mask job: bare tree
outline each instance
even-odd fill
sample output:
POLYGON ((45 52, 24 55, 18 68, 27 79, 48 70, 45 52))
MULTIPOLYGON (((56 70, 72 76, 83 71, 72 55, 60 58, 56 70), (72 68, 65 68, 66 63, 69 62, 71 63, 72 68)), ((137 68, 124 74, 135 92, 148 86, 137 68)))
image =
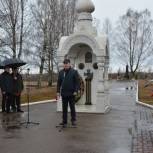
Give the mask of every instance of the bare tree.
POLYGON ((70 35, 71 32, 72 34, 74 27, 75 15, 75 0, 63 0, 59 1, 55 0, 48 0, 49 11, 48 26, 48 35, 49 33, 48 40, 48 56, 46 57, 47 61, 47 68, 49 76, 48 78, 48 82, 49 86, 52 86, 53 70, 55 63, 56 59, 56 51, 58 47, 60 38, 63 35, 70 35))
POLYGON ((59 18, 60 16, 59 20, 60 26, 61 35, 67 36, 73 32, 74 28, 74 24, 76 20, 76 12, 75 8, 76 0, 59 0, 60 4, 59 5, 59 18))
POLYGON ((20 40, 20 45, 19 49, 18 58, 20 58, 22 53, 23 41, 23 33, 24 19, 24 0, 22 0, 20 1, 21 13, 21 19, 20 23, 21 21, 20 28, 20 39, 19 42, 20 40))
POLYGON ((69 35, 73 31, 75 16, 74 14, 75 0, 58 0, 60 1, 54 0, 38 0, 36 4, 32 5, 32 12, 33 16, 35 19, 35 26, 36 30, 34 35, 34 45, 37 49, 37 51, 39 50, 38 58, 39 64, 39 72, 40 76, 38 81, 38 85, 41 86, 41 79, 43 72, 47 71, 48 75, 48 83, 51 87, 52 85, 53 80, 54 65, 56 65, 56 51, 58 47, 59 43, 59 41, 62 35, 69 35), (39 35, 39 38, 36 36, 39 35))
POLYGON ((20 58, 23 53, 23 44, 24 26, 24 20, 25 18, 24 13, 27 2, 28 1, 18 0, 0 0, 0 31, 3 35, 4 36, 0 38, 1 42, 1 51, 0 55, 3 56, 12 56, 13 58, 17 57, 20 58))
POLYGON ((32 22, 34 28, 32 30, 30 36, 33 34, 31 38, 33 41, 28 43, 28 45, 30 44, 34 46, 35 50, 31 47, 32 48, 31 55, 33 55, 33 58, 38 60, 32 60, 31 59, 31 63, 34 63, 33 61, 35 61, 35 66, 36 65, 40 67, 39 68, 41 67, 40 73, 41 75, 45 72, 49 73, 48 74, 48 81, 49 85, 52 85, 53 71, 57 64, 56 59, 56 53, 59 43, 60 38, 64 35, 68 35, 73 32, 74 22, 76 17, 75 12, 75 0, 37 0, 39 1, 34 1, 32 7, 32 12, 34 19, 32 22))
POLYGON ((122 60, 124 63, 129 65, 130 66, 130 70, 134 78, 135 74, 139 68, 148 58, 152 54, 153 48, 152 36, 153 24, 153 20, 151 19, 151 15, 149 11, 147 9, 143 11, 139 12, 129 9, 126 14, 120 17, 117 28, 116 27, 115 38, 115 42, 116 52, 120 60, 122 60))
POLYGON ((48 10, 49 8, 48 25, 48 46, 46 60, 46 67, 48 74, 48 85, 51 86, 52 86, 53 80, 54 61, 55 56, 55 52, 58 46, 60 33, 60 28, 58 24, 59 24, 59 2, 55 0, 48 0, 47 2, 49 7, 48 10))
POLYGON ((47 0, 41 1, 43 0, 39 0, 39 1, 31 6, 32 10, 32 12, 34 19, 35 28, 33 32, 33 45, 35 48, 32 54, 36 55, 32 57, 34 57, 34 61, 36 61, 35 65, 36 64, 39 65, 39 72, 38 87, 41 87, 41 82, 44 69, 45 59, 47 53, 48 39, 48 31, 47 27, 48 21, 48 9, 47 0))

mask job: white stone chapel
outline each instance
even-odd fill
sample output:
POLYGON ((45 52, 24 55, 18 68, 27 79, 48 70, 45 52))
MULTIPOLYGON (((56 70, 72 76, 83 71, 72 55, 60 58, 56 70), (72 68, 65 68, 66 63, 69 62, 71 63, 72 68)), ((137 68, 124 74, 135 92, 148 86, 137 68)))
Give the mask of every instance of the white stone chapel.
MULTIPOLYGON (((59 44, 59 48, 57 53, 57 57, 59 69, 63 69, 63 62, 64 58, 68 58, 72 61, 70 62, 79 73, 83 83, 82 88, 82 94, 80 100, 76 104, 76 112, 97 113, 105 113, 109 111, 111 107, 110 105, 109 92, 108 79, 109 57, 109 46, 107 36, 98 34, 95 26, 94 28, 92 21, 93 21, 92 14, 95 10, 95 6, 91 0, 78 0, 76 5, 76 9, 78 14, 78 18, 75 26, 74 31, 70 36, 66 36, 62 37, 59 44)), ((61 111, 62 107, 61 98, 57 103, 57 111, 61 111)))

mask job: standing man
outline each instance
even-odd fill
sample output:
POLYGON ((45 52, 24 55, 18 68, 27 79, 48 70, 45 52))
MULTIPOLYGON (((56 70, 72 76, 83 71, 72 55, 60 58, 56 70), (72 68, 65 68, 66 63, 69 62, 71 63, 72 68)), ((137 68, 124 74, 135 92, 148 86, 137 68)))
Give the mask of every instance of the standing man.
POLYGON ((64 70, 63 68, 59 73, 57 85, 57 97, 59 98, 60 94, 62 97, 62 104, 63 118, 62 123, 59 124, 65 127, 67 126, 67 120, 68 108, 68 104, 69 104, 71 112, 71 122, 73 126, 76 126, 76 119, 75 102, 75 95, 76 95, 79 88, 79 83, 78 72, 72 68, 71 69, 70 61, 69 59, 65 59, 63 62, 64 66, 64 70))
POLYGON ((16 111, 19 112, 23 112, 21 109, 21 93, 23 90, 24 85, 23 84, 23 80, 21 74, 19 74, 18 69, 19 68, 14 67, 16 68, 12 68, 12 72, 13 86, 13 100, 12 107, 13 109, 16 108, 16 111))
POLYGON ((12 89, 13 87, 12 82, 12 78, 10 73, 10 69, 9 67, 5 67, 4 70, 4 71, 0 76, 0 84, 2 95, 2 112, 6 112, 8 113, 10 112, 10 108, 12 101, 12 89))

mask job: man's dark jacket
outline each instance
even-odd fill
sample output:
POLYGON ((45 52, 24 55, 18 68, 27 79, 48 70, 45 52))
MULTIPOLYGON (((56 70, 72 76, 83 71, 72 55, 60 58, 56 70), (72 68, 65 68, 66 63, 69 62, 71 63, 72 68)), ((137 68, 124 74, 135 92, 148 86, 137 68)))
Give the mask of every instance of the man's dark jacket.
POLYGON ((57 92, 62 94, 60 95, 62 96, 72 96, 74 92, 77 92, 79 88, 79 79, 78 72, 72 68, 71 68, 67 70, 64 70, 64 69, 59 72, 57 86, 57 92))
POLYGON ((12 73, 13 81, 13 94, 20 94, 22 92, 24 85, 23 86, 23 81, 22 77, 18 72, 15 77, 12 73))
POLYGON ((1 90, 2 92, 11 93, 13 92, 13 80, 11 74, 5 71, 6 72, 3 72, 0 76, 0 84, 1 90))

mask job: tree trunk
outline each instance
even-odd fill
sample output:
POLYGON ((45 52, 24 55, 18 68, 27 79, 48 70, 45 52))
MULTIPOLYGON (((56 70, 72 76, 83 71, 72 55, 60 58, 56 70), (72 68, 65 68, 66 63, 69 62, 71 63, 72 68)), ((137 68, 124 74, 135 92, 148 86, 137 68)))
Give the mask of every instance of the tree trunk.
POLYGON ((49 51, 48 64, 48 86, 52 86, 52 82, 51 73, 51 53, 49 51))
POLYGON ((22 52, 23 38, 23 31, 24 21, 23 23, 24 17, 24 4, 23 0, 21 0, 21 24, 20 37, 20 45, 18 57, 19 59, 21 56, 22 52))
POLYGON ((136 76, 136 75, 135 71, 131 71, 132 77, 133 78, 137 77, 136 76))
POLYGON ((53 60, 51 58, 49 69, 49 73, 48 82, 48 86, 52 86, 53 84, 53 60))
POLYGON ((45 60, 43 57, 41 60, 41 64, 39 69, 39 73, 38 84, 37 84, 39 89, 40 87, 41 89, 42 83, 41 85, 43 72, 44 68, 44 64, 45 60))
POLYGON ((16 35, 15 26, 14 24, 12 28, 13 40, 12 46, 13 54, 13 58, 16 58, 16 35))

